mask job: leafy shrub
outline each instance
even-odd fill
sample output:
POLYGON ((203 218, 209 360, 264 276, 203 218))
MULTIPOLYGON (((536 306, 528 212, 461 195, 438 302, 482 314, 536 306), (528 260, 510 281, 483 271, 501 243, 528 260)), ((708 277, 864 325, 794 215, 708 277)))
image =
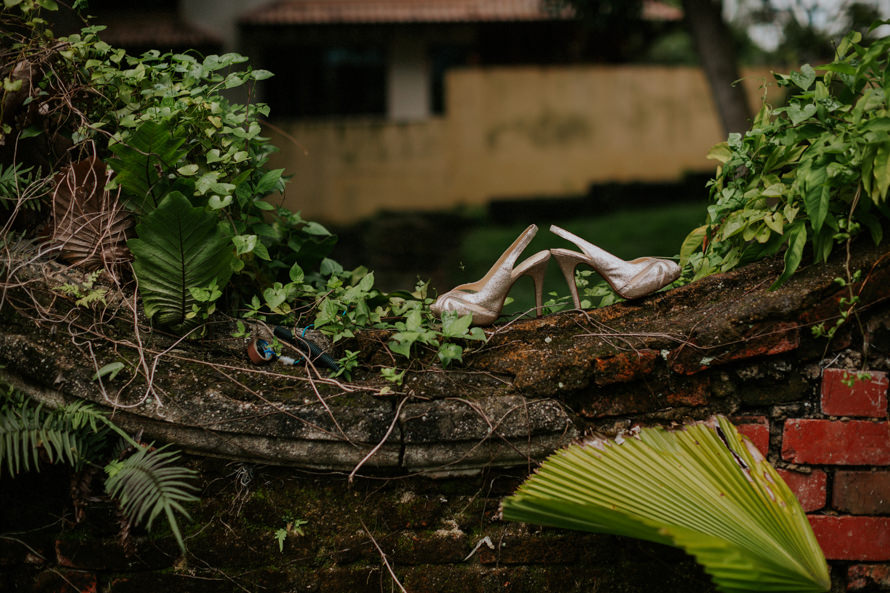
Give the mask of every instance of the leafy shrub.
MULTIPOLYGON (((26 91, 22 103, 58 106, 44 111, 61 114, 48 122, 27 110, 11 118, 34 138, 45 128, 79 148, 65 153, 92 153, 82 162, 104 161, 115 174, 105 190, 118 190, 119 200, 135 217, 136 236, 126 243, 135 258, 133 267, 145 313, 157 325, 182 334, 212 314, 220 297, 229 313, 289 324, 312 325, 336 339, 352 336, 356 328, 374 327, 393 330, 392 351, 407 358, 421 345, 437 352, 443 365, 462 360, 463 348, 457 341, 485 339, 480 330, 470 331, 468 319, 435 320, 424 289, 387 295, 374 288, 374 275, 363 267, 348 271, 327 256, 337 239, 327 229, 268 201, 269 196, 286 188, 282 170, 265 167, 274 148, 261 134, 260 118, 269 114, 268 106, 257 103, 238 104, 223 95, 240 87, 250 98, 253 84, 272 75, 269 71, 250 69, 245 57, 232 53, 204 57, 151 51, 133 57, 100 40, 101 26, 86 27, 76 34, 57 40, 39 15, 41 4, 21 2, 9 36, 18 65, 0 71, 13 87, 26 91), (17 71, 28 71, 27 79, 16 84, 17 71)), ((25 133, 7 125, 1 132, 20 139, 25 133)), ((102 252, 124 249, 122 244, 102 246, 102 252)), ((88 245, 81 236, 72 239, 88 245)))
POLYGON ((886 202, 890 175, 890 37, 863 45, 861 33, 850 33, 838 47, 834 62, 815 68, 805 64, 799 71, 776 75, 778 83, 793 92, 786 105, 775 109, 764 103, 748 133, 730 135, 727 142, 716 145, 708 155, 720 162, 716 177, 710 183, 711 200, 705 224, 690 233, 680 249, 685 280, 696 279, 777 253, 785 246, 784 271, 772 287, 779 287, 798 269, 807 247, 816 261, 825 262, 836 245, 847 241, 867 230, 876 244, 880 242, 889 212, 886 202))

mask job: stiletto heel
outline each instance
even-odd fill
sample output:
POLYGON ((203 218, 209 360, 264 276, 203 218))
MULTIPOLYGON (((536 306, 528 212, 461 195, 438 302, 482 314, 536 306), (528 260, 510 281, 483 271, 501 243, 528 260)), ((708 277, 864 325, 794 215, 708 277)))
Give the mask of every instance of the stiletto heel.
POLYGON ((586 262, 587 258, 582 254, 567 249, 557 248, 551 250, 551 254, 559 266, 568 286, 576 309, 581 309, 577 286, 575 280, 575 270, 578 264, 586 262))
POLYGON ((542 315, 543 303, 543 285, 547 264, 551 255, 549 251, 542 251, 535 254, 523 262, 514 269, 514 275, 517 279, 523 275, 527 275, 532 278, 534 285, 536 309, 536 316, 540 317, 542 315))
POLYGON ((514 283, 523 275, 529 275, 535 283, 536 312, 539 317, 542 312, 542 298, 544 273, 551 254, 548 249, 534 254, 518 265, 514 265, 519 256, 538 231, 537 225, 530 225, 499 258, 485 276, 478 281, 457 286, 439 297, 431 307, 432 312, 439 316, 446 311, 453 311, 461 315, 472 314, 473 324, 479 326, 491 324, 499 317, 506 297, 514 283))
POLYGON ((644 257, 629 261, 623 260, 561 228, 554 225, 549 228, 553 233, 575 244, 583 253, 560 248, 551 249, 551 254, 559 265, 568 284, 576 308, 580 308, 580 301, 574 279, 575 268, 582 263, 589 265, 601 276, 620 297, 627 299, 635 299, 648 295, 673 282, 682 273, 679 265, 668 259, 649 257, 644 257))

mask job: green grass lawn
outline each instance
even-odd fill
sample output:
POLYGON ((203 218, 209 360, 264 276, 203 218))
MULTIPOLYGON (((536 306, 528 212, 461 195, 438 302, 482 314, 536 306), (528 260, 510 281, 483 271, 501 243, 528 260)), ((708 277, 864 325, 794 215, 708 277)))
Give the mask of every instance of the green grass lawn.
MULTIPOLYGON (((549 226, 555 224, 624 259, 632 259, 643 256, 675 257, 679 254, 680 246, 687 233, 704 222, 706 213, 706 202, 690 203, 686 202, 657 207, 618 211, 598 217, 566 219, 556 216, 550 220, 527 221, 539 225, 538 234, 520 257, 519 262, 537 251, 557 247, 573 248, 572 244, 550 233, 549 226)), ((460 258, 463 269, 453 272, 453 284, 474 281, 482 277, 501 254, 524 229, 524 223, 506 226, 480 226, 468 232, 462 245, 460 258)), ((515 284, 510 296, 514 300, 504 308, 504 312, 510 314, 528 310, 534 306, 533 284, 529 278, 523 278, 515 284)), ((557 265, 551 259, 544 287, 545 302, 551 292, 567 297, 568 289, 557 265)))

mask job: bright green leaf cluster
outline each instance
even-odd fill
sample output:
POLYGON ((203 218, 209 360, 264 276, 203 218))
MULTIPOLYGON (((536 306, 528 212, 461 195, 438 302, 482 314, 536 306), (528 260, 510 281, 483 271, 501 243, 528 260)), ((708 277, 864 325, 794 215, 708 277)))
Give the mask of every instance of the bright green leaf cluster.
MULTIPOLYGON (((161 324, 181 332, 213 312, 215 299, 225 296, 233 309, 261 294, 275 314, 288 315, 295 290, 285 290, 302 271, 319 267, 337 239, 323 227, 266 201, 267 195, 284 190, 284 169, 266 170, 265 165, 275 148, 261 134, 259 118, 268 115, 267 105, 234 103, 225 98, 221 92, 268 78, 272 73, 245 67, 246 58, 234 53, 197 58, 191 55, 149 51, 135 58, 99 40, 102 27, 88 27, 64 39, 66 68, 79 80, 96 91, 83 110, 89 124, 76 129, 71 140, 100 142, 110 134, 108 164, 116 174, 109 188, 119 187, 126 204, 141 218, 154 217, 169 196, 178 195, 208 215, 202 217, 202 237, 215 251, 212 277, 200 278, 181 275, 182 265, 158 266, 150 277, 142 277, 158 252, 144 249, 149 242, 156 247, 163 243, 185 245, 174 233, 178 227, 154 225, 151 237, 142 236, 152 225, 138 225, 136 274, 147 313, 161 324), (178 294, 175 309, 171 309, 173 293, 178 294), (222 252, 227 249, 235 256, 227 259, 222 252), (228 271, 215 264, 225 261, 228 271), (164 315, 156 302, 163 301, 164 315)), ((192 268, 210 262, 199 253, 185 251, 177 257, 192 268)))
POLYGON ((890 176, 890 37, 864 44, 860 33, 850 33, 838 47, 834 62, 815 68, 805 64, 798 72, 776 75, 779 84, 789 89, 790 96, 786 105, 775 109, 764 103, 749 132, 732 135, 708 154, 721 163, 710 187, 712 203, 708 208, 706 224, 690 233, 680 250, 685 280, 696 279, 774 254, 785 248, 784 271, 772 287, 781 286, 799 267, 808 247, 816 261, 826 261, 836 244, 844 242, 867 230, 876 244, 882 240, 884 226, 890 214, 886 201, 890 176))

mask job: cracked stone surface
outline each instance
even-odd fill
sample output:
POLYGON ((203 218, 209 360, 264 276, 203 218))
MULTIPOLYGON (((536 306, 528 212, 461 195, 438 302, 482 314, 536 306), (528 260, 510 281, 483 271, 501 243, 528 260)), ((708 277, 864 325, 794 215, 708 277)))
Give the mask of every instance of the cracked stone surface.
MULTIPOLYGON (((781 271, 781 259, 765 260, 727 274, 713 276, 672 291, 594 311, 560 313, 537 319, 521 320, 487 329, 488 343, 466 354, 464 367, 445 370, 431 352, 417 354, 400 387, 383 381, 378 369, 394 362, 380 345, 387 337, 383 331, 367 331, 335 345, 331 354, 340 357, 345 349, 359 351, 360 366, 348 384, 297 367, 249 365, 245 353, 248 338, 232 337, 233 323, 213 323, 203 336, 182 341, 142 325, 138 337, 126 317, 124 300, 111 301, 105 310, 78 308, 53 290, 63 272, 55 263, 37 260, 17 273, 28 289, 10 288, 0 312, 0 377, 51 406, 82 399, 108 410, 127 430, 143 430, 146 438, 172 442, 191 452, 262 463, 344 471, 362 466, 363 471, 457 473, 493 466, 530 465, 584 433, 613 431, 634 421, 663 423, 735 411, 744 405, 795 400, 809 385, 792 371, 821 357, 826 344, 811 337, 810 326, 821 321, 833 324, 842 292, 833 279, 844 274, 844 262, 839 256, 825 265, 808 265, 776 292, 767 289, 781 271), (97 368, 118 360, 126 366, 116 377, 95 378, 97 368), (784 392, 764 392, 761 383, 781 381, 784 392), (35 303, 61 320, 35 314, 35 303)), ((887 311, 890 292, 890 268, 885 250, 861 242, 849 267, 865 271, 858 286, 861 315, 877 337, 890 334, 887 311)), ((850 328, 841 330, 832 347, 841 348, 850 343, 850 328)))

